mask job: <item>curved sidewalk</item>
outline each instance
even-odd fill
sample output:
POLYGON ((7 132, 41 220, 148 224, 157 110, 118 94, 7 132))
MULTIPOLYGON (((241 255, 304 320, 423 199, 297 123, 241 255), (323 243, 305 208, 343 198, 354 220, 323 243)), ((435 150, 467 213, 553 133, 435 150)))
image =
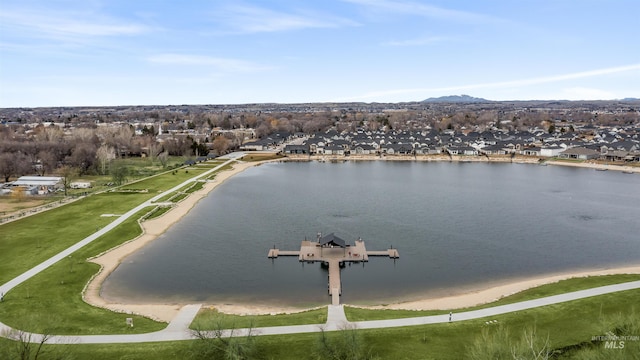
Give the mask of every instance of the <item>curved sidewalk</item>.
MULTIPOLYGON (((327 323, 305 325, 266 327, 251 329, 245 328, 241 329, 225 330, 222 337, 239 336, 247 336, 250 331, 253 336, 274 335, 281 335, 327 331, 335 331, 348 328, 369 329, 414 326, 449 322, 449 314, 397 319, 350 322, 345 318, 343 305, 329 305, 327 323)), ((163 330, 151 333, 127 335, 103 335, 53 336, 48 339, 47 343, 62 344, 95 344, 118 343, 133 343, 190 340, 197 339, 189 327, 202 305, 197 304, 184 306, 171 323, 163 330)), ((595 296, 640 288, 640 281, 634 281, 625 283, 610 285, 515 303, 477 310, 462 312, 453 314, 452 321, 460 321, 476 319, 499 315, 582 299, 595 296)), ((11 331, 17 332, 0 322, 0 333, 7 337, 11 337, 11 331)), ((37 334, 22 333, 32 342, 39 342, 43 335, 37 334)))

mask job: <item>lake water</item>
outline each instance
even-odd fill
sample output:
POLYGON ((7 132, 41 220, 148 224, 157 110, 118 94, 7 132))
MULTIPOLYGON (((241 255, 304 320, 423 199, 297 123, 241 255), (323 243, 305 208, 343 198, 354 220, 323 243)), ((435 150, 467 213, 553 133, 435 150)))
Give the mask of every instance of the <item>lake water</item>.
POLYGON ((125 259, 104 283, 102 293, 106 299, 150 303, 247 303, 269 305, 315 306, 330 303, 327 288, 327 271, 318 264, 301 264, 294 258, 267 259, 268 250, 274 246, 286 250, 298 250, 302 239, 315 239, 318 232, 335 234, 351 243, 361 236, 369 250, 383 250, 391 246, 399 249, 400 259, 372 258, 365 264, 346 266, 342 271, 343 303, 377 304, 423 297, 447 295, 506 281, 569 271, 640 264, 640 176, 611 171, 519 164, 396 162, 371 161, 365 162, 325 163, 311 162, 266 164, 246 170, 217 187, 177 224, 149 245, 125 259))

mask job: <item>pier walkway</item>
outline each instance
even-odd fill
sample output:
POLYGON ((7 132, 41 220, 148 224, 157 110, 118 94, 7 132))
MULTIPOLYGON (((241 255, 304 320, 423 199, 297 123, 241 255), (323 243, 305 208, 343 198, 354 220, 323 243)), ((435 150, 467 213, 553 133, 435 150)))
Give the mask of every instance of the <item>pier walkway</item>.
POLYGON ((268 257, 274 259, 280 256, 297 256, 300 262, 322 262, 328 265, 328 291, 331 296, 331 305, 340 305, 340 296, 342 293, 342 288, 340 274, 340 269, 347 262, 367 262, 370 256, 382 256, 395 259, 399 258, 399 254, 398 250, 392 248, 381 251, 367 251, 364 241, 360 239, 356 240, 354 245, 348 245, 341 239, 332 234, 322 237, 318 236, 318 241, 310 241, 306 240, 302 241, 299 251, 285 251, 275 248, 269 250, 268 257))

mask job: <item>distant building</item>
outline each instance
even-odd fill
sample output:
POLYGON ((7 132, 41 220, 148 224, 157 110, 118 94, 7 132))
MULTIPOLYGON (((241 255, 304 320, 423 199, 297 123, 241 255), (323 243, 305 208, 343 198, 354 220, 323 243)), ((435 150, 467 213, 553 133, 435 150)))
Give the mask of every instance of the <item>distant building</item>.
POLYGON ((78 181, 74 182, 71 182, 70 184, 70 188, 73 189, 84 189, 91 188, 92 186, 91 182, 85 181, 78 181))
POLYGON ((26 193, 34 195, 38 194, 42 195, 54 192, 59 189, 64 189, 63 177, 52 177, 30 176, 22 176, 12 183, 12 187, 19 187, 23 189, 26 193))
POLYGON ((587 160, 594 159, 598 158, 600 156, 600 152, 598 151, 583 147, 573 147, 575 148, 570 148, 564 151, 559 154, 560 158, 573 159, 587 160))

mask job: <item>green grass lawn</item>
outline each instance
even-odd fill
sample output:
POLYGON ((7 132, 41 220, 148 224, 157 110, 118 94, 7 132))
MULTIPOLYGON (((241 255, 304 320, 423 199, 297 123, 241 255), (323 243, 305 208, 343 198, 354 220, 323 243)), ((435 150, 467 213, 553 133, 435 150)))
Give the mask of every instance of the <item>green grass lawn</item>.
POLYGON ((172 209, 172 207, 168 206, 159 206, 154 208, 144 216, 144 220, 148 220, 156 218, 161 216, 172 209))
POLYGON ((264 327, 290 325, 315 324, 324 324, 327 320, 327 307, 289 314, 269 315, 246 315, 248 316, 233 315, 221 313, 214 309, 202 309, 198 314, 191 326, 192 329, 207 330, 213 330, 222 328, 227 329, 253 327, 264 327))
MULTIPOLYGON (((159 161, 153 161, 149 158, 134 157, 117 159, 113 160, 113 164, 120 164, 129 168, 130 172, 128 178, 129 181, 136 181, 151 176, 159 174, 174 168, 180 167, 187 158, 180 156, 170 156, 167 162, 167 166, 163 167, 159 161)), ((87 174, 80 176, 76 176, 72 178, 72 182, 77 181, 88 181, 92 183, 92 188, 86 189, 68 189, 68 195, 91 193, 106 190, 112 187, 106 184, 113 182, 112 175, 108 174, 87 174)))
POLYGON ((84 238, 113 221, 115 217, 102 217, 103 214, 123 214, 132 208, 140 204, 161 192, 167 190, 176 185, 201 173, 206 170, 199 170, 187 172, 183 170, 177 170, 175 174, 170 172, 124 186, 123 190, 147 190, 147 192, 109 192, 93 195, 63 206, 40 213, 9 223, 0 226, 0 283, 4 283, 84 238))
POLYGON ((252 162, 270 160, 285 158, 283 157, 285 156, 276 154, 268 153, 250 153, 241 158, 242 161, 248 161, 252 162))
POLYGON ((126 184, 120 188, 123 190, 132 190, 130 189, 138 190, 143 189, 147 190, 154 196, 161 192, 168 190, 174 186, 195 176, 199 175, 208 170, 209 169, 193 169, 189 170, 183 169, 179 169, 174 171, 135 182, 126 184))
MULTIPOLYGON (((491 334, 498 332, 501 326, 507 330, 511 339, 519 339, 524 329, 534 328, 540 339, 549 336, 551 348, 558 349, 563 353, 575 355, 575 350, 566 348, 578 344, 589 344, 593 336, 602 335, 616 325, 610 320, 622 315, 638 319, 640 315, 637 300, 640 296, 640 290, 631 290, 615 294, 611 294, 494 317, 497 324, 485 325, 486 319, 445 324, 370 330, 357 330, 360 346, 378 359, 468 359, 474 342, 480 340, 483 329, 491 334)), ((177 342, 133 344, 81 345, 48 346, 44 350, 64 352, 79 359, 90 358, 94 360, 109 359, 200 359, 198 340, 177 342)), ((297 334, 293 335, 257 337, 254 342, 261 359, 320 359, 319 344, 320 334, 297 334)), ((634 359, 634 353, 639 353, 640 347, 639 341, 637 345, 630 342, 626 349, 620 350, 620 359, 634 359)), ((0 339, 0 349, 8 344, 7 340, 0 339)), ((337 333, 332 338, 341 337, 345 334, 337 333)), ((601 348, 602 344, 592 345, 601 348)), ((605 360, 611 357, 598 357, 605 360)))
POLYGON ((0 283, 4 283, 93 233, 115 219, 111 217, 101 217, 100 214, 114 214, 123 213, 134 206, 142 202, 139 194, 100 194, 79 200, 70 204, 0 226, 0 283))
POLYGON ((99 265, 87 262, 87 258, 101 253, 139 235, 142 231, 136 220, 149 210, 145 209, 116 228, 70 256, 38 274, 31 279, 15 288, 5 296, 5 300, 0 307, 0 320, 6 324, 15 328, 34 332, 56 334, 95 334, 118 333, 137 333, 161 330, 167 325, 143 317, 119 314, 86 304, 81 297, 81 292, 89 280, 99 269, 99 265), (125 317, 134 317, 135 328, 126 327, 125 317))
POLYGON ((493 302, 477 306, 460 309, 432 310, 419 311, 413 310, 396 310, 390 309, 376 310, 345 306, 345 313, 349 321, 379 320, 414 317, 444 314, 448 313, 452 310, 458 312, 469 311, 545 297, 570 292, 602 286, 640 280, 640 275, 631 274, 598 276, 569 279, 550 284, 543 285, 514 294, 493 302))

